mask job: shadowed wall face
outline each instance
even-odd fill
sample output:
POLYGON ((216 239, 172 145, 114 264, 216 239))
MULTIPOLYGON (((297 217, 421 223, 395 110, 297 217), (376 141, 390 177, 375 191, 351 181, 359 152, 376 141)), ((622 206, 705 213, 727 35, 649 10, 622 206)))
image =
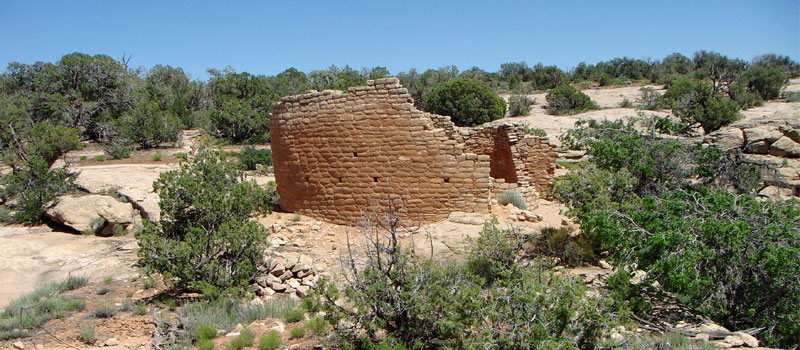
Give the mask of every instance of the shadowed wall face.
POLYGON ((466 147, 463 135, 471 131, 457 131, 448 118, 425 113, 414 108, 410 96, 395 77, 368 81, 368 86, 350 88, 347 93, 329 90, 286 97, 273 106, 270 128, 275 174, 281 207, 288 211, 300 211, 336 223, 345 224, 357 222, 362 210, 385 207, 388 192, 405 202, 403 217, 414 222, 429 222, 442 219, 454 211, 487 212, 494 189, 493 171, 507 182, 516 182, 515 176, 520 170, 513 158, 513 143, 494 140, 496 132, 489 132, 475 139, 487 138, 489 153, 466 147))

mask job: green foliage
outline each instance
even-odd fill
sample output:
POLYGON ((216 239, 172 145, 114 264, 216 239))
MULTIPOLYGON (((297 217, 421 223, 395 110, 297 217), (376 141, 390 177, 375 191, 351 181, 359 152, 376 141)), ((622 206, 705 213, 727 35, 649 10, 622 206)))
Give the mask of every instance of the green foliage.
POLYGON ((288 220, 292 222, 298 222, 300 221, 302 217, 300 213, 294 213, 288 220))
POLYGON ((277 331, 273 330, 268 333, 259 337, 258 344, 258 350, 275 350, 279 347, 281 343, 281 339, 280 335, 277 331))
POLYGON ((425 111, 438 114, 451 116, 454 123, 459 126, 473 126, 503 118, 506 111, 506 103, 486 83, 467 79, 459 79, 441 84, 433 88, 425 97, 422 104, 425 111))
POLYGON ((197 325, 192 332, 192 334, 195 340, 198 341, 202 339, 212 339, 216 338, 217 334, 217 329, 213 324, 209 323, 202 323, 197 325))
POLYGON ((265 166, 272 166, 272 153, 270 149, 258 149, 248 146, 246 146, 240 151, 238 156, 239 160, 246 170, 255 170, 258 164, 265 166))
POLYGON ((102 155, 97 155, 93 157, 93 160, 97 162, 101 162, 105 161, 106 158, 105 155, 104 155, 100 154, 102 155))
POLYGON ((234 143, 256 143, 268 141, 269 135, 269 115, 271 103, 279 97, 265 85, 264 81, 246 72, 237 73, 229 67, 223 71, 209 70, 210 75, 209 86, 214 107, 209 114, 209 123, 207 130, 212 136, 226 139, 234 143))
POLYGON ((651 307, 650 303, 643 298, 643 290, 641 284, 631 284, 631 274, 625 269, 620 269, 615 273, 607 278, 606 285, 610 292, 616 308, 621 310, 628 309, 637 314, 641 314, 649 310, 651 307))
POLYGON ((180 138, 182 128, 182 124, 179 118, 167 111, 161 110, 156 102, 148 101, 141 101, 135 105, 131 111, 125 113, 117 122, 117 127, 122 138, 134 144, 139 148, 144 149, 154 148, 165 142, 176 143, 180 138))
POLYGON ((87 284, 87 279, 80 277, 69 277, 61 282, 51 282, 44 285, 31 292, 9 302, 0 313, 0 340, 22 337, 26 336, 34 329, 51 319, 64 317, 66 311, 80 311, 85 305, 85 300, 77 298, 58 295, 59 293, 80 288, 87 284))
POLYGON ((51 169, 49 163, 41 157, 35 156, 22 162, 9 173, 2 177, 2 183, 3 187, 0 191, 0 199, 6 203, 13 199, 16 203, 11 207, 17 211, 13 215, 14 221, 30 225, 40 224, 44 209, 55 201, 59 195, 72 188, 77 174, 71 173, 64 167, 51 169))
POLYGON ((546 227, 541 230, 541 235, 530 241, 529 248, 535 255, 546 256, 558 259, 558 263, 571 267, 578 266, 584 262, 597 262, 597 256, 595 255, 596 243, 589 240, 581 236, 574 236, 570 234, 570 230, 566 227, 558 229, 553 227, 546 227))
POLYGON ((106 304, 102 303, 104 304, 100 304, 92 315, 93 316, 97 318, 109 318, 113 317, 116 313, 117 311, 114 307, 113 305, 106 304))
POLYGON ((291 329, 289 338, 292 339, 297 339, 301 338, 305 336, 305 328, 301 326, 298 326, 291 329))
POLYGON ((213 350, 214 348, 214 342, 210 339, 199 339, 196 344, 198 349, 199 350, 213 350))
POLYGON ((620 102, 619 107, 622 108, 633 108, 634 106, 632 102, 627 98, 624 98, 622 102, 620 102))
POLYGON ((301 308, 296 308, 288 310, 284 316, 285 321, 288 323, 293 323, 298 322, 304 319, 305 313, 305 311, 301 308))
POLYGON ((547 108, 548 114, 557 115, 582 113, 590 110, 599 109, 599 106, 590 99, 589 96, 569 85, 562 85, 553 89, 545 96, 548 103, 547 108))
POLYGON ((504 237, 515 237, 507 233, 498 234, 488 233, 484 242, 493 242, 494 247, 475 246, 474 251, 497 251, 502 260, 496 260, 493 254, 480 256, 485 262, 472 266, 497 266, 496 279, 489 281, 479 275, 473 275, 465 265, 457 262, 444 262, 411 258, 408 250, 397 242, 395 229, 400 222, 391 211, 387 214, 374 215, 374 220, 386 219, 379 224, 370 220, 376 226, 366 225, 361 230, 374 245, 358 256, 364 256, 366 265, 350 265, 347 282, 342 293, 327 280, 321 280, 313 294, 325 301, 323 308, 343 348, 370 349, 378 342, 381 348, 427 349, 432 348, 593 348, 599 340, 602 330, 612 327, 616 315, 608 312, 608 301, 586 295, 582 281, 566 276, 556 276, 546 272, 539 264, 521 264, 516 259, 508 262, 509 250, 501 247, 513 247, 519 244, 503 242, 504 237), (341 308, 332 303, 342 297, 355 308, 341 308))
POLYGON ((152 155, 152 161, 161 161, 163 156, 162 155, 160 152, 157 152, 152 155))
POLYGON ((650 87, 642 87, 640 90, 641 94, 636 100, 637 104, 636 107, 640 109, 651 110, 658 110, 663 109, 668 107, 664 102, 661 95, 654 88, 650 87))
POLYGON ((99 289, 98 289, 96 293, 99 295, 104 295, 111 291, 112 291, 112 289, 104 286, 99 289))
POLYGON ((508 116, 512 117, 517 116, 523 116, 529 114, 531 110, 532 105, 536 104, 535 100, 523 95, 512 95, 509 99, 509 105, 508 116))
POLYGON ((657 116, 653 116, 651 120, 652 122, 652 127, 659 133, 667 135, 680 135, 685 134, 689 131, 689 127, 686 124, 673 122, 673 120, 667 116, 663 117, 657 116))
POLYGON ((780 89, 788 83, 788 77, 778 67, 770 68, 763 66, 752 66, 745 73, 745 78, 747 82, 747 86, 749 90, 759 95, 764 100, 770 100, 777 99, 780 95, 780 89))
POLYGON ((290 309, 296 305, 294 301, 286 299, 281 299, 266 301, 264 305, 253 305, 240 302, 242 301, 223 298, 213 300, 204 300, 186 304, 182 307, 180 319, 185 329, 191 332, 202 324, 210 324, 216 327, 214 328, 230 330, 238 323, 249 324, 256 320, 271 318, 281 318, 290 309))
POLYGON ((530 126, 526 125, 524 127, 523 125, 523 130, 526 134, 534 136, 543 137, 547 137, 547 133, 546 130, 539 128, 531 128, 530 126))
POLYGON ((123 159, 130 158, 132 152, 132 148, 128 142, 124 140, 118 138, 103 144, 104 153, 110 157, 114 159, 123 159))
POLYGON ((305 328, 306 328, 318 336, 322 336, 326 334, 328 330, 329 325, 328 321, 324 318, 320 316, 317 316, 310 319, 305 322, 305 328))
POLYGON ((247 346, 246 344, 246 340, 239 336, 232 338, 227 347, 228 350, 240 350, 247 346))
POLYGON ((499 204, 502 205, 512 204, 516 207, 524 210, 528 208, 527 204, 518 191, 512 190, 507 190, 498 195, 497 199, 499 204))
POLYGON ((484 225, 483 230, 479 233, 479 237, 474 241, 470 239, 469 254, 469 258, 465 267, 470 274, 483 278, 486 282, 491 283, 500 278, 514 265, 517 258, 517 252, 521 249, 514 231, 502 230, 497 227, 498 223, 497 218, 494 216, 492 221, 487 221, 484 225))
POLYGON ((84 322, 80 327, 79 334, 78 336, 81 341, 88 345, 93 345, 96 341, 96 330, 95 332, 96 327, 93 322, 84 322))
POLYGON ((739 106, 722 92, 715 92, 713 84, 704 82, 694 82, 688 79, 678 79, 669 88, 663 96, 664 100, 670 105, 674 114, 680 118, 682 122, 692 125, 700 125, 706 133, 715 131, 739 119, 739 106))
POLYGON ((240 330, 240 334, 237 338, 241 338, 242 342, 246 348, 247 347, 253 345, 254 343, 255 338, 253 333, 252 332, 248 327, 245 327, 240 330))
POLYGON ((614 252, 614 257, 622 264, 636 263, 639 268, 650 271, 648 277, 658 281, 668 290, 687 297, 689 303, 732 330, 766 325, 767 329, 761 339, 769 344, 786 346, 797 343, 800 329, 795 321, 800 317, 800 282, 794 277, 800 275, 800 207, 797 202, 760 201, 748 196, 738 195, 723 191, 709 191, 701 187, 695 190, 675 190, 659 197, 645 196, 640 204, 625 211, 595 211, 586 216, 582 226, 583 232, 600 240, 604 246, 614 252))
POLYGON ((201 291, 208 296, 213 296, 225 290, 240 291, 248 285, 263 257, 262 252, 268 233, 262 225, 249 219, 254 214, 269 212, 268 203, 273 202, 274 193, 269 193, 253 181, 243 182, 241 169, 235 164, 221 161, 219 151, 200 150, 193 153, 191 162, 182 163, 180 169, 162 173, 153 186, 160 197, 161 218, 159 224, 146 223, 145 228, 136 235, 140 245, 139 255, 140 261, 145 267, 161 273, 171 282, 173 288, 201 291))
POLYGON ((140 316, 146 315, 148 311, 148 309, 147 305, 143 304, 135 304, 134 307, 134 314, 140 316))

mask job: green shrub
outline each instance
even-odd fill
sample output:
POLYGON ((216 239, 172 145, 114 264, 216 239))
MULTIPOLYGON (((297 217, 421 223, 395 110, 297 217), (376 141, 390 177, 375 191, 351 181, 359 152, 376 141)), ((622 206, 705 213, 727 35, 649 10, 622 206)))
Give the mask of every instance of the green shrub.
POLYGON ((213 325, 217 328, 230 330, 237 324, 249 324, 256 320, 271 318, 279 318, 283 317, 285 313, 296 305, 294 301, 287 299, 280 299, 267 301, 262 305, 253 305, 240 302, 242 301, 223 298, 213 300, 203 300, 186 304, 182 307, 180 318, 181 322, 188 331, 192 331, 202 324, 209 324, 213 325))
POLYGON ((523 130, 526 134, 534 136, 543 137, 547 137, 547 133, 546 130, 539 128, 531 128, 530 126, 526 125, 524 127, 523 125, 523 130))
POLYGON ((88 345, 93 345, 96 341, 95 328, 95 324, 92 322, 86 322, 80 326, 79 335, 79 339, 83 342, 88 345))
POLYGON ((285 321, 288 323, 294 323, 304 319, 305 313, 304 309, 299 308, 296 308, 288 310, 284 316, 285 321))
POLYGON ((499 204, 502 205, 512 204, 516 207, 524 210, 528 208, 527 204, 518 191, 512 190, 507 190, 498 195, 497 199, 499 204))
POLYGON ((113 277, 109 276, 107 276, 102 280, 102 284, 107 286, 112 284, 113 282, 113 277))
POLYGON ((668 116, 663 117, 657 116, 653 116, 651 120, 654 129, 658 132, 662 134, 669 135, 680 135, 685 134, 689 131, 689 127, 686 124, 673 122, 668 116))
POLYGON ((97 318, 109 318, 113 317, 116 313, 116 310, 113 305, 105 304, 100 304, 92 315, 97 318))
POLYGON ((134 305, 134 314, 140 316, 146 315, 148 311, 148 309, 147 305, 139 303, 134 305))
POLYGON ((302 217, 300 213, 294 213, 288 220, 292 222, 298 222, 300 221, 302 217))
POLYGON ((620 269, 615 273, 607 278, 606 285, 609 291, 617 309, 621 310, 628 309, 637 314, 641 314, 647 311, 651 308, 651 304, 643 298, 642 284, 632 284, 630 280, 632 275, 625 269, 620 269))
POLYGON ((198 341, 202 339, 212 339, 216 338, 217 334, 217 329, 212 323, 205 322, 196 326, 192 332, 192 334, 195 340, 198 341))
POLYGON ((312 318, 305 322, 305 328, 306 328, 315 334, 319 336, 325 335, 327 332, 329 324, 323 317, 317 316, 312 318))
POLYGON ((36 156, 21 163, 9 173, 2 177, 2 183, 3 187, 0 191, 0 201, 7 205, 12 199, 16 203, 11 207, 17 211, 13 215, 14 221, 29 225, 41 224, 42 214, 45 207, 55 201, 59 195, 74 187, 74 181, 77 176, 76 172, 71 174, 65 167, 51 169, 50 164, 43 158, 36 156))
POLYGON ((236 337, 232 338, 227 347, 228 350, 239 350, 243 349, 246 345, 245 344, 245 340, 238 336, 236 337))
POLYGON ((237 337, 241 338, 243 343, 245 347, 254 345, 254 339, 255 341, 254 335, 251 330, 247 327, 245 327, 240 330, 240 335, 237 337))
POLYGON ((162 154, 159 152, 157 152, 152 155, 152 161, 161 161, 162 159, 162 154))
POLYGON ((280 335, 277 331, 273 330, 268 333, 259 337, 258 346, 258 350, 275 350, 279 347, 281 343, 281 339, 280 335))
POLYGON ((155 279, 149 276, 142 279, 142 287, 145 289, 150 289, 154 288, 155 283, 155 279))
POLYGON ((624 98, 623 101, 620 102, 619 107, 622 108, 633 108, 634 106, 632 102, 627 98, 624 98))
POLYGON ((97 294, 100 295, 104 295, 111 291, 112 289, 104 286, 99 289, 98 288, 97 294))
POLYGON ((747 86, 749 90, 755 93, 764 100, 770 100, 777 99, 780 95, 781 88, 788 83, 788 77, 777 67, 771 68, 756 65, 751 67, 746 70, 744 79, 747 81, 747 86))
MULTIPOLYGON (((540 264, 496 261, 491 254, 484 259, 487 263, 478 265, 501 266, 494 280, 488 281, 479 275, 474 275, 461 263, 412 258, 409 251, 398 242, 396 227, 400 227, 399 216, 391 211, 366 217, 361 230, 372 244, 363 251, 353 252, 364 260, 363 265, 346 262, 348 279, 342 294, 327 278, 319 282, 314 295, 322 299, 326 317, 344 346, 365 347, 391 339, 384 346, 394 347, 399 344, 408 349, 443 348, 466 348, 469 343, 488 348, 595 348, 603 331, 614 326, 618 314, 610 312, 609 300, 587 296, 582 281, 569 275, 557 276, 546 272, 540 264), (351 308, 342 308, 332 303, 342 298, 351 308), (349 322, 352 326, 336 327, 349 322), (372 332, 357 332, 363 329, 372 332)), ((485 241, 501 247, 515 247, 517 243, 497 242, 504 237, 514 237, 513 233, 501 233, 485 241)), ((473 247, 474 251, 496 251, 507 257, 507 250, 480 246, 473 247)))
POLYGON ((501 278, 514 264, 517 257, 517 252, 520 248, 518 242, 512 237, 506 237, 516 232, 502 230, 497 227, 498 223, 496 216, 492 221, 487 221, 484 225, 483 229, 476 240, 469 239, 468 260, 466 264, 467 271, 473 275, 483 278, 486 282, 491 283, 497 279, 501 278))
POLYGON ((104 153, 113 159, 121 159, 130 158, 132 152, 132 148, 128 142, 124 140, 119 139, 115 139, 111 141, 103 144, 104 153))
POLYGON ((658 110, 669 107, 663 102, 662 97, 654 88, 650 87, 643 87, 640 89, 641 95, 636 99, 637 104, 636 107, 640 109, 651 110, 658 110))
POLYGON ((480 125, 487 122, 503 118, 506 111, 506 103, 484 82, 466 79, 458 79, 435 86, 423 99, 423 109, 428 112, 443 115, 451 116, 453 122, 458 126, 471 126, 480 125))
POLYGON ((235 164, 221 161, 218 151, 200 150, 193 155, 191 162, 182 163, 180 169, 162 173, 154 184, 154 188, 161 198, 161 218, 158 225, 147 222, 145 227, 136 237, 140 244, 139 257, 143 266, 163 274, 166 280, 171 282, 173 288, 195 290, 212 297, 225 290, 242 292, 263 260, 262 248, 266 245, 267 230, 260 223, 249 220, 253 214, 270 212, 268 203, 273 202, 275 194, 267 192, 253 181, 243 182, 241 169, 235 164))
POLYGON ((175 157, 180 160, 186 162, 184 161, 188 161, 187 155, 185 153, 181 152, 178 152, 174 154, 175 157))
POLYGON ((255 170, 257 164, 265 166, 272 166, 272 153, 270 149, 262 149, 258 150, 250 146, 246 146, 239 152, 238 156, 239 160, 245 169, 250 170, 255 170))
POLYGON ((150 101, 141 101, 135 105, 133 109, 123 114, 123 116, 117 120, 117 127, 122 138, 143 149, 154 148, 165 142, 176 143, 180 138, 182 127, 180 119, 170 112, 161 110, 157 103, 150 101))
POLYGON ((548 103, 547 108, 547 112, 552 115, 573 114, 582 113, 590 110, 599 109, 599 106, 590 99, 589 96, 569 85, 562 85, 553 89, 545 96, 548 103))
POLYGON ((595 244, 584 237, 571 235, 569 228, 562 228, 546 227, 541 230, 541 235, 530 242, 533 252, 537 255, 557 258, 559 263, 571 267, 578 266, 584 262, 596 262, 597 258, 595 254, 595 244))
POLYGON ((704 81, 696 82, 683 78, 674 82, 663 96, 664 100, 671 105, 673 113, 685 123, 691 126, 698 125, 702 127, 705 133, 711 133, 739 119, 739 106, 726 95, 720 92, 714 92, 712 84, 704 81))
POLYGON ((79 160, 84 160, 88 158, 86 155, 81 155, 80 157, 79 155, 79 160))
POLYGON ((86 300, 82 298, 71 298, 67 300, 66 309, 68 311, 81 311, 85 310, 86 306, 86 300))
POLYGON ((93 157, 93 160, 97 162, 102 162, 106 160, 106 159, 105 155, 104 155, 100 154, 102 155, 97 155, 93 157))
POLYGON ((299 326, 292 328, 290 331, 290 339, 297 339, 301 338, 305 336, 305 331, 304 327, 300 326, 299 326))
POLYGON ((199 339, 196 344, 198 349, 199 350, 213 350, 214 348, 214 342, 210 339, 199 339))
POLYGON ((759 336, 765 344, 785 346, 797 343, 800 329, 796 321, 800 316, 800 293, 788 292, 800 289, 800 262, 800 205, 795 201, 782 202, 762 201, 746 195, 738 195, 723 191, 710 191, 701 187, 694 190, 677 190, 658 196, 645 196, 639 205, 629 207, 624 212, 612 211, 596 211, 585 216, 582 226, 583 233, 597 239, 614 254, 615 260, 624 265, 635 263, 641 269, 649 271, 648 278, 657 281, 668 291, 684 296, 688 304, 730 329, 743 329, 762 326, 768 328, 759 336))
POLYGON ((523 95, 512 95, 509 99, 509 103, 508 116, 512 117, 517 116, 523 116, 529 114, 532 108, 531 106, 536 104, 535 100, 523 95))

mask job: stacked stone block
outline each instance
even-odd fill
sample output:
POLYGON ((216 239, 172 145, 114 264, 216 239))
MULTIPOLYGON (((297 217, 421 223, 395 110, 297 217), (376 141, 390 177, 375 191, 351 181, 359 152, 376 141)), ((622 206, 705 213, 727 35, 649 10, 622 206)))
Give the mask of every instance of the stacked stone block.
POLYGON ((448 117, 425 113, 414 108, 411 97, 395 77, 368 81, 367 86, 349 88, 347 92, 328 90, 286 97, 273 106, 270 128, 276 182, 282 209, 289 211, 298 211, 339 224, 351 224, 358 220, 362 211, 374 207, 379 210, 386 207, 389 193, 404 202, 403 216, 412 222, 430 222, 446 218, 452 212, 487 212, 495 188, 493 176, 505 171, 514 173, 517 178, 503 178, 509 182, 525 180, 525 184, 549 183, 548 170, 531 170, 540 163, 550 156, 528 155, 529 150, 540 151, 550 145, 542 140, 520 137, 521 128, 514 126, 506 127, 503 132, 473 130, 455 127, 448 117), (474 144, 487 144, 483 147, 474 147, 465 139, 488 139, 474 144), (502 164, 505 170, 493 170, 494 163, 502 164), (490 149, 490 145, 503 145, 498 150, 490 149))

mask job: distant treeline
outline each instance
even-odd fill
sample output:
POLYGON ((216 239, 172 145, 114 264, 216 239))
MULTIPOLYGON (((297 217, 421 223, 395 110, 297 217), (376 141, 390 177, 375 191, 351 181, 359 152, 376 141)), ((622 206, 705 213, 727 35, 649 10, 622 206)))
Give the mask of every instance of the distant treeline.
MULTIPOLYGON (((126 59, 116 60, 109 56, 72 53, 53 63, 37 62, 33 64, 11 63, 0 77, 0 96, 4 121, 10 109, 25 113, 31 120, 48 122, 77 129, 84 139, 106 139, 113 135, 126 133, 126 121, 140 123, 143 116, 159 116, 163 125, 181 128, 204 128, 212 135, 229 139, 234 142, 264 142, 267 136, 265 132, 271 104, 284 96, 309 90, 340 89, 362 85, 368 80, 392 75, 387 68, 379 66, 357 70, 347 66, 341 68, 333 65, 326 70, 317 70, 306 73, 290 68, 274 76, 254 75, 246 72, 238 73, 231 68, 208 70, 210 77, 207 81, 191 80, 180 67, 157 65, 146 71, 130 68, 126 59)), ((594 64, 581 63, 569 71, 564 71, 555 66, 535 65, 531 67, 524 62, 502 64, 498 72, 488 72, 476 67, 461 72, 456 66, 428 69, 421 73, 416 68, 396 74, 419 106, 426 93, 439 84, 461 78, 483 81, 499 92, 523 93, 554 88, 567 83, 585 87, 629 84, 636 81, 667 83, 679 76, 711 80, 716 85, 749 84, 743 80, 749 70, 764 68, 779 70, 785 77, 797 77, 800 73, 800 65, 786 56, 767 54, 748 61, 732 59, 715 52, 699 51, 692 58, 676 53, 659 60, 643 60, 624 57, 594 64)), ((136 140, 136 144, 146 147, 162 140, 136 140)))

